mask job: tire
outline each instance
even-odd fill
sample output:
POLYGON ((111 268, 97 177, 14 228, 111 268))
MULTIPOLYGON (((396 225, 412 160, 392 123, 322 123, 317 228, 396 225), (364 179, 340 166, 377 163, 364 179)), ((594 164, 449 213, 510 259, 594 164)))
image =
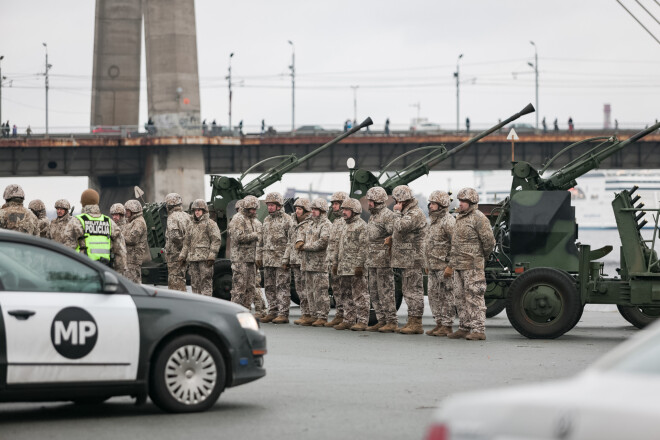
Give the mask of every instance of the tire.
POLYGON ((616 305, 622 317, 637 328, 642 329, 656 320, 660 315, 660 307, 646 307, 628 306, 616 305))
POLYGON ((299 296, 295 290, 295 289, 291 291, 291 301, 297 305, 300 305, 300 300, 299 296))
POLYGON ((491 318, 496 316, 502 312, 506 307, 507 302, 506 299, 486 299, 486 317, 491 318))
POLYGON ((216 346, 206 338, 196 335, 184 335, 176 338, 165 345, 155 356, 151 373, 149 392, 151 398, 158 407, 169 412, 195 412, 204 411, 214 405, 225 387, 226 371, 222 355, 216 346))
POLYGON ((513 281, 509 287, 506 308, 508 318, 513 327, 522 335, 532 339, 553 339, 563 335, 576 325, 582 314, 583 306, 574 281, 569 275, 562 271, 550 268, 535 268, 525 272, 513 281))

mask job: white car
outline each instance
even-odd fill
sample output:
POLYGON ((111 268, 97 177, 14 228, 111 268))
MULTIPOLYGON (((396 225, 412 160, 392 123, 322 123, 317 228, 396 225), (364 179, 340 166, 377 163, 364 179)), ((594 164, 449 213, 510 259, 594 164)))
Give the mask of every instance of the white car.
POLYGON ((447 398, 436 413, 427 434, 426 440, 491 439, 596 439, 600 440, 617 439, 660 439, 660 405, 657 400, 660 393, 660 323, 656 323, 616 348, 579 375, 570 379, 504 389, 460 394, 447 398))

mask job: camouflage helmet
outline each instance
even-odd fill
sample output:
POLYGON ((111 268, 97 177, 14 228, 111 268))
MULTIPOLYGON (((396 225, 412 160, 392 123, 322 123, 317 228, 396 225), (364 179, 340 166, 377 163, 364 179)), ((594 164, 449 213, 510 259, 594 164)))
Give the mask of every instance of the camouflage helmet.
POLYGON ((237 212, 241 209, 242 209, 243 205, 243 200, 238 200, 237 202, 236 200, 235 208, 237 212))
POLYGON ((36 199, 31 201, 30 202, 28 206, 29 209, 35 212, 45 211, 45 207, 44 202, 38 199, 36 199))
POLYGON ((182 197, 177 193, 168 193, 165 198, 165 202, 168 207, 182 205, 183 201, 182 202, 182 197))
POLYGON ((124 205, 125 209, 137 214, 142 212, 142 207, 138 200, 132 199, 127 201, 124 205))
POLYGON ((243 199, 242 209, 248 210, 251 209, 258 209, 259 207, 259 201, 255 196, 249 195, 243 199))
POLYGON ((5 200, 9 200, 13 198, 19 198, 24 199, 25 195, 23 190, 21 186, 16 184, 10 184, 5 188, 3 197, 5 200))
POLYGON ((360 203, 357 199, 352 198, 348 198, 342 203, 341 208, 344 209, 349 209, 353 211, 353 213, 358 214, 358 215, 362 213, 362 207, 360 203))
POLYGON ((312 202, 311 207, 313 209, 317 209, 323 212, 327 212, 328 208, 328 203, 327 199, 323 198, 317 198, 312 202))
POLYGON ((206 201, 202 199, 197 199, 193 201, 191 205, 191 209, 195 210, 196 209, 200 209, 204 211, 204 212, 208 212, 208 207, 206 201))
POLYGON ((268 203, 275 203, 280 205, 281 206, 285 203, 281 194, 277 192, 271 192, 266 195, 265 202, 268 203))
POLYGON ((342 202, 350 196, 347 193, 342 191, 338 191, 338 192, 333 193, 331 197, 330 202, 342 202))
POLYGON ((293 206, 296 207, 301 207, 304 211, 309 212, 311 211, 311 202, 306 198, 298 198, 295 202, 293 206))
POLYGON ((467 201, 472 204, 476 204, 479 202, 479 198, 478 194, 476 190, 472 188, 463 188, 458 192, 457 196, 458 200, 465 201, 467 201))
POLYGON ((121 215, 125 215, 125 206, 120 203, 116 203, 111 206, 109 211, 111 216, 116 214, 121 215))
POLYGON ((373 187, 368 190, 366 195, 367 199, 372 201, 376 203, 386 203, 388 196, 385 190, 381 187, 373 187))
POLYGON ((433 191, 428 198, 428 203, 433 202, 444 208, 448 207, 451 201, 449 194, 445 192, 441 191, 433 191))
POLYGON ((65 199, 60 199, 56 201, 54 207, 57 209, 64 209, 68 212, 71 208, 69 201, 65 199))
POLYGON ((411 188, 406 185, 399 185, 393 189, 392 195, 394 199, 398 202, 408 201, 413 199, 413 194, 411 188))

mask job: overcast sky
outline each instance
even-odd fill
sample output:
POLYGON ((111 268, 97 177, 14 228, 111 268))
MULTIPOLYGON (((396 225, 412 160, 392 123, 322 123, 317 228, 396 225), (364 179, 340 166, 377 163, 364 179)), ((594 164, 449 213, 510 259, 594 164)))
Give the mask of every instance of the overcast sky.
MULTIPOLYGON (((570 115, 578 127, 603 127, 603 105, 609 103, 621 126, 642 126, 660 117, 660 47, 615 0, 557 0, 553 1, 511 0, 410 1, 374 0, 320 2, 307 0, 195 1, 202 117, 226 125, 228 101, 226 80, 229 52, 235 52, 232 65, 235 83, 233 122, 243 120, 248 130, 257 128, 261 120, 282 130, 291 128, 291 95, 289 70, 291 47, 286 40, 296 43, 296 125, 317 124, 330 128, 340 126, 346 118, 353 118, 353 88, 357 86, 358 120, 371 115, 379 129, 388 116, 394 126, 404 128, 418 114, 451 129, 456 123, 456 87, 453 75, 461 52, 461 126, 468 115, 474 126, 489 126, 534 101, 534 75, 527 63, 534 61, 533 40, 538 48, 540 81, 539 114, 550 122, 556 117, 564 128, 570 115)), ((47 41, 51 65, 50 126, 52 131, 88 130, 90 115, 95 2, 91 0, 23 0, 4 2, 0 16, 0 55, 4 55, 2 74, 7 77, 2 92, 2 118, 23 127, 30 123, 37 132, 45 126, 44 51, 41 43, 47 41)), ((660 27, 632 0, 621 0, 660 38, 660 27)), ((660 8, 654 0, 639 0, 659 18, 660 8)), ((146 121, 146 87, 142 89, 141 124, 146 121)), ((534 114, 520 121, 534 124, 534 114)))

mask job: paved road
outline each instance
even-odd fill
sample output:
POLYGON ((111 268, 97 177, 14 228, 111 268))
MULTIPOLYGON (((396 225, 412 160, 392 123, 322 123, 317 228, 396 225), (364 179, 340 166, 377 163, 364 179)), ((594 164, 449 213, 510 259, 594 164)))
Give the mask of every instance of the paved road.
MULTIPOLYGON (((292 325, 265 325, 264 330, 268 337, 269 353, 266 357, 267 376, 260 381, 225 391, 214 408, 206 413, 183 415, 163 414, 151 402, 136 408, 128 398, 115 398, 101 405, 84 407, 68 403, 0 404, 0 439, 115 439, 122 434, 135 438, 180 439, 232 438, 241 439, 269 438, 273 439, 290 438, 336 439, 341 438, 422 438, 433 410, 445 396, 454 392, 566 377, 578 372, 601 355, 637 331, 610 308, 587 309, 577 327, 560 339, 547 341, 524 339, 511 328, 504 313, 487 321, 487 341, 458 341, 431 337, 344 331, 321 328, 303 328, 292 325)), ((427 329, 432 325, 430 316, 425 316, 424 324, 427 329)), ((298 307, 292 309, 292 317, 300 316, 298 307)), ((398 312, 403 323, 406 307, 398 312)))

